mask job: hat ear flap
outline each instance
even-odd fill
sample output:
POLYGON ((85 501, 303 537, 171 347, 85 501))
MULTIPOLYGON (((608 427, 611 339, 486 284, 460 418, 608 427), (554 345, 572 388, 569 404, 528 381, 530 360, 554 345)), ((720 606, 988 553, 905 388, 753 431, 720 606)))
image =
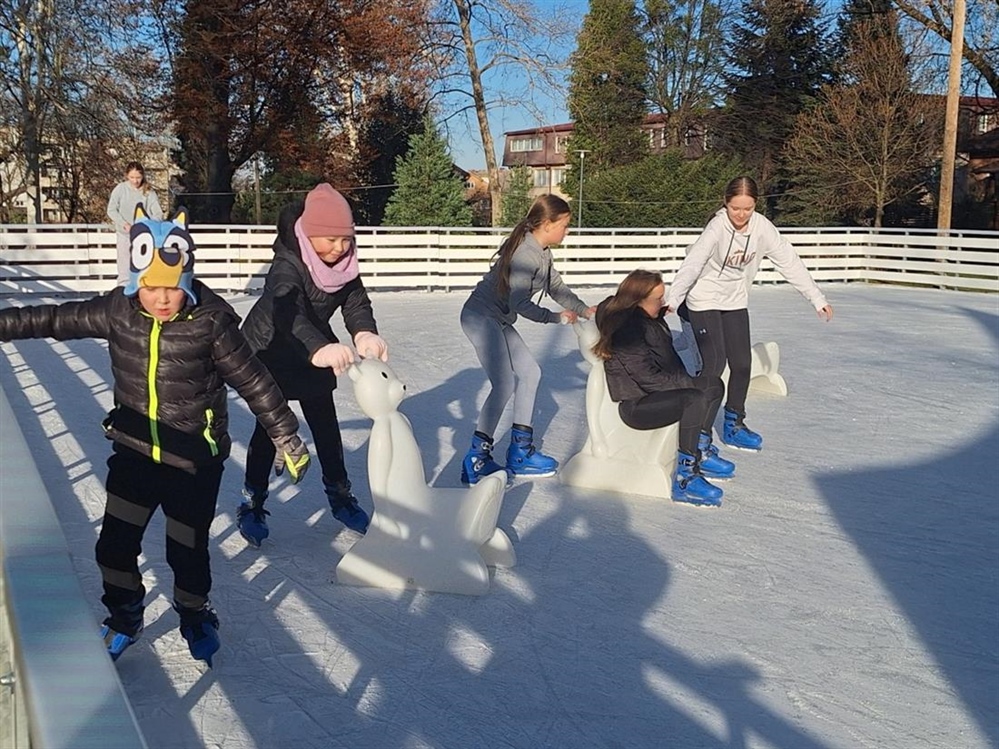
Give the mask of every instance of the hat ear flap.
POLYGON ((188 227, 188 212, 186 207, 181 206, 176 209, 171 220, 174 223, 180 226, 186 230, 188 227))
POLYGON ((136 204, 133 218, 133 223, 138 221, 149 217, 144 208, 144 206, 141 202, 136 204))

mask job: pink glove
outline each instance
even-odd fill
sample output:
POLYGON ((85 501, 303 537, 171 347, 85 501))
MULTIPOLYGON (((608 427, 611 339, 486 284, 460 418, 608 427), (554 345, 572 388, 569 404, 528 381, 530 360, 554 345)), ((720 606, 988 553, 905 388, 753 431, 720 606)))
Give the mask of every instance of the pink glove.
POLYGON ((331 343, 322 347, 313 354, 311 360, 312 365, 319 368, 332 368, 335 375, 342 375, 354 360, 354 355, 351 347, 338 343, 331 343))
POLYGON ((384 362, 388 361, 388 347, 386 341, 377 334, 369 331, 363 331, 358 333, 354 338, 354 344, 359 355, 363 358, 377 358, 384 362))

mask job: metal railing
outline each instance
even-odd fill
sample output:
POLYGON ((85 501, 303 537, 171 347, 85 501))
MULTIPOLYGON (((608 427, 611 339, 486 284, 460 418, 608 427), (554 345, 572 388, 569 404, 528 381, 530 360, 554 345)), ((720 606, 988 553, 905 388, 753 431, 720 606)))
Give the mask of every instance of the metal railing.
POLYGON ((86 601, 55 512, 5 394, 0 390, 0 603, 0 744, 6 749, 42 748, 49 749, 144 749, 146 745, 114 667, 97 632, 99 624, 86 601))
MULTIPOLYGON (((999 291, 999 232, 922 230, 850 228, 794 228, 782 230, 818 282, 895 283, 966 290, 999 291)), ((373 289, 418 289, 447 291, 474 286, 484 273, 508 229, 360 227, 358 231, 359 258, 366 286, 373 289)), ((113 286, 116 276, 115 234, 102 225, 1 225, 0 230, 0 293, 104 292, 113 286)), ((693 228, 657 229, 584 229, 572 232, 555 252, 558 270, 569 285, 607 286, 616 284, 628 272, 638 267, 654 268, 671 277, 701 230, 693 228)), ((273 227, 199 225, 191 228, 198 247, 197 275, 217 291, 238 292, 260 289, 270 264, 275 233, 273 227)), ((784 280, 767 262, 756 278, 762 284, 784 280)))

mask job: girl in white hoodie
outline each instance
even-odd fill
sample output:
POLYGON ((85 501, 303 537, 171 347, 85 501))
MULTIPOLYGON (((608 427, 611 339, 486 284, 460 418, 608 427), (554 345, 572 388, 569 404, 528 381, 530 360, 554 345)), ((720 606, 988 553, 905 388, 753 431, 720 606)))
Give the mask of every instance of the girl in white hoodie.
POLYGON ((726 186, 724 207, 718 210, 695 243, 688 248, 686 257, 674 279, 667 296, 668 310, 678 310, 691 324, 703 363, 701 376, 720 377, 727 362, 730 371, 724 415, 722 441, 733 447, 755 451, 762 449, 762 436, 744 426, 745 402, 750 379, 751 353, 748 307, 749 288, 764 256, 769 258, 783 277, 808 300, 823 320, 832 320, 833 311, 793 248, 766 217, 755 212, 758 195, 757 183, 751 177, 737 177, 726 186))
POLYGON ((130 233, 136 205, 142 204, 146 215, 155 220, 164 220, 164 215, 156 194, 146 179, 143 165, 137 161, 132 161, 126 164, 124 171, 125 179, 114 188, 109 198, 107 214, 116 231, 118 286, 126 286, 130 276, 130 252, 131 242, 130 233))

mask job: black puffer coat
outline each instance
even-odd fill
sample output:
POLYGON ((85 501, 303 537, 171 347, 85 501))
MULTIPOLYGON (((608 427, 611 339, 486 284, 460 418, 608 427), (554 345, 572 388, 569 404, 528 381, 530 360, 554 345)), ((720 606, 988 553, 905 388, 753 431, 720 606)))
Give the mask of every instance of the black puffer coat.
MULTIPOLYGON (((635 308, 630 317, 612 337, 612 357, 604 362, 605 377, 611 399, 616 402, 635 400, 653 392, 696 387, 693 379, 687 374, 682 361, 673 346, 671 332, 664 318, 664 310, 655 318, 649 317, 643 310, 635 308)), ((596 319, 599 327, 602 317, 603 303, 597 309, 596 319)))
POLYGON ((0 310, 0 340, 49 337, 61 340, 92 338, 107 339, 114 382, 115 407, 105 421, 107 438, 160 462, 185 469, 224 460, 230 452, 226 382, 244 398, 272 438, 286 437, 298 432, 298 422, 266 368, 255 358, 238 328, 239 317, 228 303, 196 279, 193 286, 199 304, 185 306, 172 321, 162 322, 145 313, 136 298, 124 296, 122 288, 85 301, 0 310))
POLYGON ((304 210, 304 203, 300 202, 283 209, 278 222, 278 236, 274 244, 274 256, 261 297, 254 305, 243 322, 242 331, 253 350, 273 374, 286 398, 293 400, 315 397, 332 391, 336 386, 336 378, 331 368, 315 368, 309 363, 313 354, 327 344, 340 342, 330 326, 330 319, 337 309, 341 309, 345 326, 351 337, 362 331, 378 332, 369 297, 359 276, 336 292, 328 293, 316 286, 301 258, 301 252, 293 226, 304 210))

